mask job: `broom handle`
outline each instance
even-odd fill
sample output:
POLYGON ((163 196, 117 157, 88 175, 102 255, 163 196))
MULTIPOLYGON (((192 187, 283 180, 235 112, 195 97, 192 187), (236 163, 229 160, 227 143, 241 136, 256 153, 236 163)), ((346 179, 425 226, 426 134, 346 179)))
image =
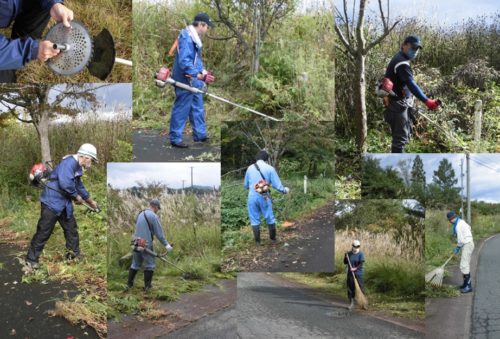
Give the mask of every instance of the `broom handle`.
POLYGON ((345 256, 346 255, 348 263, 350 270, 350 271, 352 274, 355 281, 357 281, 356 277, 353 271, 352 272, 352 268, 350 260, 348 255, 346 252, 345 256))

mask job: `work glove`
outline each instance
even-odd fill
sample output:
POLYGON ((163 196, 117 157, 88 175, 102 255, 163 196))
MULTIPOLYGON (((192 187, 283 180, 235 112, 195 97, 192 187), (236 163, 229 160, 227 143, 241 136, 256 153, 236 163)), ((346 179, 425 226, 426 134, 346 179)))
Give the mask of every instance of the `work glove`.
POLYGON ((165 246, 167 252, 171 252, 173 249, 173 247, 169 244, 167 244, 166 247, 165 246))
POLYGON ((453 251, 455 255, 459 253, 461 249, 461 247, 457 246, 453 249, 453 251))
POLYGON ((287 187, 285 187, 283 192, 284 194, 288 194, 290 191, 291 190, 287 187))
POLYGON ((429 99, 426 102, 425 100, 425 104, 429 110, 436 110, 440 105, 441 104, 439 100, 429 99))
POLYGON ((96 210, 98 209, 98 205, 96 201, 95 202, 92 198, 88 198, 86 201, 87 204, 91 207, 96 210))
POLYGON ((78 194, 74 200, 75 204, 78 204, 79 205, 83 203, 83 200, 81 196, 79 195, 78 194))

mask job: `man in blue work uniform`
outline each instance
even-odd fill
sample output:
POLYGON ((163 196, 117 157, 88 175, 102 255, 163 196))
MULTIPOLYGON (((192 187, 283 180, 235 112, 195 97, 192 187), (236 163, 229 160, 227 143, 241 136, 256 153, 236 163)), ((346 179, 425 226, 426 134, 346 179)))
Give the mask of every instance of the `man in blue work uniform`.
POLYGON ((27 255, 26 264, 33 269, 38 268, 38 261, 41 254, 46 243, 49 239, 57 222, 59 222, 63 230, 66 243, 67 255, 67 259, 72 259, 77 258, 80 254, 79 241, 79 237, 76 220, 73 214, 73 200, 76 204, 80 204, 84 201, 93 208, 97 210, 97 203, 91 198, 84 185, 81 179, 85 170, 90 168, 92 161, 97 161, 97 152, 95 147, 90 144, 83 144, 78 151, 77 154, 65 156, 59 164, 51 173, 40 197, 41 207, 41 215, 37 225, 37 229, 35 234, 32 239, 27 255))
MULTIPOLYGON (((155 235, 169 253, 174 248, 169 244, 165 238, 162 226, 157 215, 158 212, 161 208, 159 199, 152 199, 149 208, 140 212, 137 218, 134 236, 134 242, 139 241, 142 239, 145 240, 145 246, 153 252, 153 240, 155 235)), ((143 251, 134 250, 133 255, 133 260, 129 272, 127 284, 127 289, 132 288, 135 276, 144 263, 144 289, 148 290, 152 288, 152 282, 155 265, 155 257, 147 252, 143 251)))
POLYGON ((275 169, 267 163, 269 156, 265 150, 260 150, 256 156, 256 163, 249 166, 246 172, 244 183, 245 188, 249 190, 248 197, 248 211, 256 245, 260 245, 260 217, 263 215, 267 223, 269 231, 269 236, 272 244, 276 242, 276 223, 272 208, 272 200, 269 191, 265 192, 258 192, 255 185, 263 180, 272 188, 284 194, 289 193, 289 188, 283 186, 275 169))
POLYGON ((429 110, 434 110, 438 108, 439 104, 438 100, 434 100, 427 97, 415 82, 410 64, 410 61, 415 59, 422 47, 420 38, 413 35, 406 37, 399 52, 391 59, 384 76, 393 82, 393 91, 396 96, 389 96, 389 102, 384 112, 385 121, 390 125, 392 136, 392 153, 403 153, 405 145, 408 143, 411 133, 412 123, 411 119, 414 114, 412 94, 420 100, 425 103, 429 110))
MULTIPOLYGON (((201 55, 202 43, 201 38, 213 24, 209 17, 206 13, 199 13, 194 19, 192 24, 182 30, 178 38, 177 48, 177 52, 173 67, 172 78, 176 81, 186 84, 199 89, 205 88, 207 84, 214 82, 215 80, 214 76, 204 68, 201 55)), ((176 98, 172 110, 170 122, 170 142, 173 147, 184 148, 189 147, 182 140, 183 131, 188 118, 189 118, 193 131, 193 140, 196 142, 204 142, 208 141, 205 118, 203 95, 198 93, 194 93, 177 87, 175 88, 176 98)))
POLYGON ((10 39, 0 33, 0 83, 9 83, 16 82, 16 70, 21 68, 31 61, 36 60, 45 61, 52 57, 56 56, 60 51, 53 48, 53 43, 49 41, 40 41, 43 32, 51 17, 58 22, 62 21, 65 27, 70 27, 70 23, 73 19, 73 12, 63 5, 63 0, 0 0, 0 28, 7 28, 13 23, 12 31, 10 39))
POLYGON ((353 308, 354 304, 355 292, 355 286, 353 274, 355 275, 359 285, 364 294, 363 269, 363 265, 365 261, 364 253, 360 249, 360 240, 353 240, 352 247, 351 251, 345 253, 344 264, 347 265, 347 292, 350 303, 349 310, 353 308))

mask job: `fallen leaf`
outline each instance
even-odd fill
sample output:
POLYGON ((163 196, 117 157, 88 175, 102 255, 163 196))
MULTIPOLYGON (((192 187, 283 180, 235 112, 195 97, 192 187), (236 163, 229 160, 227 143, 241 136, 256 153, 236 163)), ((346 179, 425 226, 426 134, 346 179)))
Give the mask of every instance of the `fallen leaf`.
POLYGON ((13 329, 10 331, 10 335, 12 336, 16 335, 16 331, 17 330, 13 329))
POLYGON ((15 285, 19 283, 16 281, 13 282, 14 286, 15 285))
POLYGON ((25 302, 27 306, 31 306, 32 304, 32 302, 25 300, 25 302))

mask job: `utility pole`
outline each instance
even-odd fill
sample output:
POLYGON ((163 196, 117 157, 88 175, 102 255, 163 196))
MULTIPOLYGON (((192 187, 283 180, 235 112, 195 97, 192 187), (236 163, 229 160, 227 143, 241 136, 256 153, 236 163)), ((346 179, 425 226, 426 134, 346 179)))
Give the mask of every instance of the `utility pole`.
POLYGON ((467 222, 470 226, 471 222, 471 210, 470 191, 470 154, 468 153, 466 153, 466 164, 467 176, 466 180, 467 190, 467 222))
POLYGON ((460 166, 461 172, 461 191, 460 195, 461 199, 461 205, 460 214, 462 219, 464 219, 464 189, 463 180, 464 176, 463 167, 463 159, 462 157, 460 166))
POLYGON ((195 167, 191 166, 190 165, 191 171, 191 187, 193 190, 194 185, 193 187, 193 168, 195 167))

